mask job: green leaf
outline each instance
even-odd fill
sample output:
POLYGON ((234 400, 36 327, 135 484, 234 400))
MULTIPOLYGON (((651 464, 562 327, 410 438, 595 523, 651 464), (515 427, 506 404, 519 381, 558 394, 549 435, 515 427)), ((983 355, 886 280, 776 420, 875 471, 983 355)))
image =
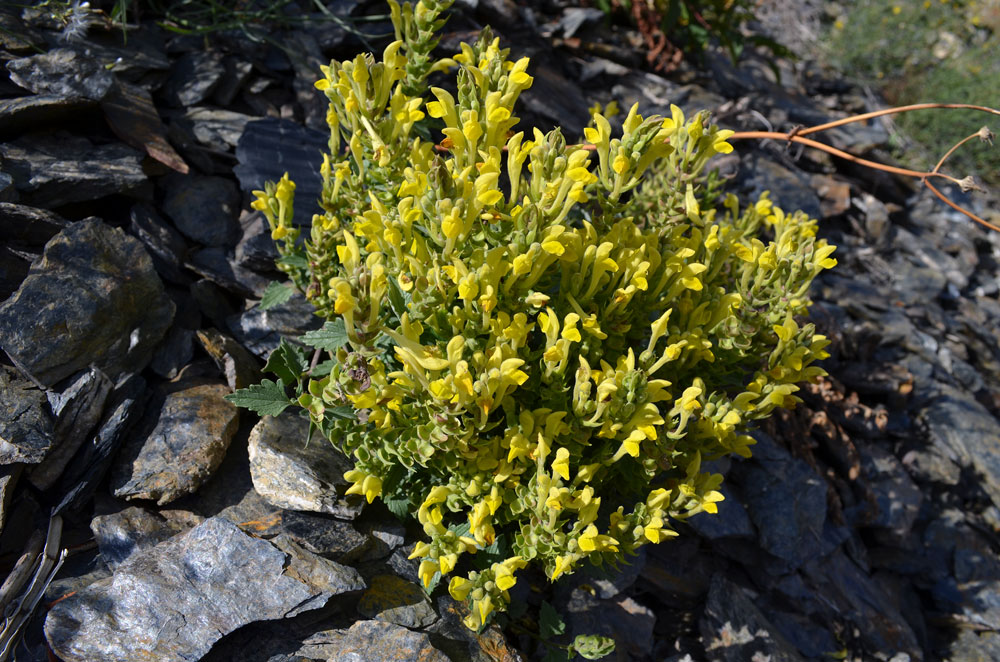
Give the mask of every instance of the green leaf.
POLYGON ((546 640, 561 634, 565 631, 566 625, 554 607, 546 601, 542 601, 539 616, 539 636, 546 640))
POLYGON ((409 516, 411 506, 411 502, 408 498, 400 496, 394 496, 388 497, 383 495, 381 498, 388 509, 396 518, 402 521, 406 521, 409 516))
POLYGON ((260 384, 256 384, 244 389, 240 389, 231 394, 225 396, 225 399, 240 407, 252 410, 260 415, 278 416, 289 406, 294 404, 290 398, 285 395, 284 385, 265 379, 260 384))
POLYGON ((299 253, 295 253, 280 257, 277 261, 278 264, 300 269, 308 269, 309 266, 308 261, 304 254, 299 253))
POLYGON ((271 354, 264 368, 264 372, 270 372, 278 376, 281 381, 288 385, 298 384, 308 365, 305 350, 293 344, 282 338, 279 345, 271 354))
POLYGON ((603 658, 612 653, 615 649, 615 642, 613 638, 592 634, 590 635, 578 635, 570 647, 570 651, 574 651, 586 659, 591 660, 595 660, 603 658))
POLYGON ((347 344, 348 340, 347 333, 343 319, 336 319, 338 320, 327 321, 321 329, 308 332, 299 338, 300 341, 310 346, 333 352, 347 344))
POLYGON ((259 309, 263 310, 267 310, 287 302, 293 295, 295 291, 290 284, 271 281, 268 285, 258 305, 259 309))
POLYGON ((340 405, 342 406, 330 407, 326 407, 324 413, 324 417, 328 418, 346 420, 356 420, 355 410, 350 405, 340 405))
POLYGON ((337 360, 328 360, 318 363, 310 372, 310 376, 314 378, 321 378, 330 375, 333 369, 337 364, 337 360))

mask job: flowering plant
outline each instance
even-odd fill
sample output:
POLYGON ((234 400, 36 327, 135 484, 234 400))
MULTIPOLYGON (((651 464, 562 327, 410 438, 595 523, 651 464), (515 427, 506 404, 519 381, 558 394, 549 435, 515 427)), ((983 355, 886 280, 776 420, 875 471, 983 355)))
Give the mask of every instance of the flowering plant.
POLYGON ((314 217, 307 242, 291 224, 294 184, 286 177, 258 192, 254 207, 265 213, 282 257, 279 264, 329 323, 303 340, 327 351, 331 360, 282 372, 278 412, 291 401, 284 391, 296 383, 296 403, 307 411, 312 424, 355 461, 349 492, 383 498, 395 511, 415 514, 427 537, 412 550, 425 586, 448 574, 450 595, 474 603, 466 625, 476 629, 507 604, 519 570, 536 563, 552 581, 587 562, 616 562, 640 547, 675 535, 670 522, 717 510, 721 477, 701 470, 703 461, 732 453, 750 456, 747 425, 797 401, 795 383, 824 374, 811 363, 825 356, 826 339, 795 319, 808 309, 807 289, 815 274, 834 265, 831 246, 815 238, 816 223, 802 213, 786 214, 764 196, 744 209, 733 195, 716 208, 702 172, 712 155, 731 151, 727 132, 672 105, 670 117, 641 117, 633 106, 616 138, 606 117, 596 112, 584 145, 569 145, 560 130, 515 132, 517 96, 532 84, 527 57, 513 62, 488 30, 451 59, 430 58, 447 0, 420 0, 414 7, 390 1, 397 36, 378 60, 367 54, 328 66, 316 86, 329 96, 330 153, 323 158, 322 214, 314 217), (428 73, 457 67, 454 92, 426 85, 428 73))

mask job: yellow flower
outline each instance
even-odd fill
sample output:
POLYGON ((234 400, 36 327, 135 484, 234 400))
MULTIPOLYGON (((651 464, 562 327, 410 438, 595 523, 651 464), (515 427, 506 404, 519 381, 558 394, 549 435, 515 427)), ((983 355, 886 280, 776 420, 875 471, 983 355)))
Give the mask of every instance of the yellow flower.
POLYGON ((557 450, 555 458, 552 463, 552 470, 564 480, 569 480, 569 449, 562 447, 557 450))

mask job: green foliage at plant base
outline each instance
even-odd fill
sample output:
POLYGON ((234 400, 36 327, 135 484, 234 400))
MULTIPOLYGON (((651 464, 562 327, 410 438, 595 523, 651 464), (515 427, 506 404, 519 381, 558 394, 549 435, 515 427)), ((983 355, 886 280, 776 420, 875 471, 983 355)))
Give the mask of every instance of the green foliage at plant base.
POLYGON ((728 132, 672 107, 670 117, 641 117, 632 107, 617 138, 600 113, 585 134, 593 149, 567 143, 559 128, 548 133, 516 131, 515 103, 532 82, 526 57, 512 63, 488 30, 451 59, 430 58, 446 1, 421 0, 415 7, 390 4, 398 38, 377 59, 368 54, 324 67, 318 86, 329 97, 330 153, 324 157, 322 207, 304 244, 291 224, 294 186, 286 177, 255 194, 283 257, 279 264, 325 318, 342 322, 347 344, 326 352, 335 360, 325 377, 305 376, 295 395, 317 428, 356 462, 350 490, 416 515, 427 537, 412 550, 425 586, 450 575, 450 595, 473 603, 467 626, 482 627, 493 611, 505 609, 519 570, 532 563, 554 580, 586 563, 618 562, 642 546, 675 536, 670 522, 717 509, 721 476, 702 471, 703 461, 732 453, 749 456, 748 424, 796 401, 796 383, 824 374, 813 362, 825 356, 826 339, 795 319, 808 309, 807 289, 815 274, 834 265, 833 247, 815 238, 816 223, 800 212, 785 214, 764 196, 744 210, 732 195, 719 208, 705 204, 705 164, 713 154, 731 151, 728 132), (428 72, 456 69, 454 93, 426 85, 428 72), (439 146, 419 138, 420 124, 444 136, 439 146), (347 404, 356 412, 351 420, 340 415, 347 404), (661 202, 647 214, 651 197, 661 202))

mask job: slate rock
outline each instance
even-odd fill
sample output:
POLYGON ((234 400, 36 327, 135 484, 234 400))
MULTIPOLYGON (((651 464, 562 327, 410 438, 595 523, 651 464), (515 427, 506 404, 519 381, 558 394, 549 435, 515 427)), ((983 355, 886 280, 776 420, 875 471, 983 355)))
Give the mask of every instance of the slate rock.
POLYGON ((235 149, 248 123, 259 119, 252 116, 228 110, 197 107, 188 110, 184 115, 184 119, 191 123, 191 130, 198 143, 222 152, 228 152, 235 149))
POLYGON ((253 70, 253 65, 250 61, 231 55, 223 58, 224 76, 215 89, 213 95, 213 100, 218 106, 228 107, 246 82, 253 70))
POLYGON ((53 237, 68 226, 69 222, 53 212, 24 205, 7 202, 0 202, 0 238, 5 242, 19 242, 32 247, 42 247, 53 237))
POLYGON ((717 573, 712 580, 704 612, 699 624, 705 648, 706 658, 712 662, 743 662, 760 659, 772 662, 799 662, 803 660, 792 644, 779 634, 763 613, 756 607, 741 587, 725 578, 721 573, 717 573))
POLYGON ((167 379, 174 379, 180 374, 184 367, 190 363, 194 354, 194 344, 195 332, 182 326, 175 324, 167 334, 164 340, 154 354, 150 367, 156 374, 167 379))
POLYGON ((185 236, 206 246, 225 246, 234 242, 237 230, 235 221, 240 202, 239 192, 231 180, 221 177, 177 174, 167 177, 165 181, 166 193, 163 204, 163 211, 185 236))
POLYGON ((286 171, 296 185, 293 214, 294 224, 309 227, 314 214, 322 213, 318 203, 322 193, 322 181, 319 171, 323 154, 329 151, 329 133, 310 129, 288 120, 272 118, 248 122, 236 148, 236 156, 239 163, 233 170, 239 180, 242 191, 247 194, 255 190, 263 190, 266 181, 278 182, 286 171))
POLYGON ((757 530, 760 547, 774 556, 787 562, 790 570, 828 551, 829 544, 822 538, 826 517, 826 483, 802 460, 795 458, 766 435, 756 434, 758 442, 754 447, 754 456, 752 460, 734 465, 731 476, 740 486, 747 513, 757 530))
POLYGON ((343 563, 354 563, 368 560, 374 551, 378 551, 370 533, 360 530, 351 522, 320 514, 286 510, 267 503, 253 488, 246 448, 241 444, 230 449, 222 465, 213 477, 194 495, 178 501, 174 507, 187 509, 207 517, 217 515, 227 519, 253 535, 269 539, 283 533, 309 551, 343 563))
POLYGON ((196 526, 201 523, 200 518, 181 511, 156 512, 139 507, 131 506, 117 512, 97 516, 89 523, 103 562, 113 571, 129 558, 196 526))
POLYGON ((47 243, 42 261, 35 263, 20 289, 0 307, 0 345, 38 381, 49 387, 93 363, 113 380, 126 373, 138 372, 149 362, 154 348, 169 328, 175 309, 154 270, 149 256, 137 240, 97 220, 84 220, 71 225, 47 243))
POLYGON ((517 649, 508 642, 501 629, 494 622, 478 633, 467 628, 462 621, 471 613, 466 605, 457 602, 446 593, 436 599, 436 606, 440 619, 426 630, 434 635, 433 644, 453 661, 468 662, 521 662, 522 658, 517 649))
POLYGON ((438 620, 438 616, 423 589, 417 584, 393 575, 378 575, 370 579, 368 588, 359 601, 357 609, 360 614, 367 618, 380 620, 412 629, 421 629, 431 625, 438 620))
POLYGON ((141 241, 149 253, 155 269, 164 279, 180 284, 187 284, 190 279, 184 274, 182 265, 188 250, 187 245, 180 233, 163 220, 152 206, 145 203, 139 203, 130 210, 130 219, 129 232, 141 241))
POLYGON ((955 640, 951 644, 947 659, 951 662, 993 662, 1000 658, 1000 634, 993 632, 976 632, 971 629, 961 628, 955 640))
POLYGON ((206 329, 196 331, 196 337, 201 346, 217 365, 225 377, 230 389, 234 390, 248 387, 261 381, 262 376, 258 360, 232 338, 214 329, 206 329))
POLYGON ((196 660, 204 656, 218 639, 239 627, 255 621, 281 619, 324 606, 333 595, 356 592, 365 586, 356 571, 313 556, 304 561, 260 539, 249 536, 222 518, 211 518, 198 526, 122 563, 111 578, 99 581, 52 607, 45 622, 45 634, 51 648, 65 662, 80 662, 96 660, 130 662, 138 658, 153 659, 163 662, 196 660), (327 573, 317 573, 312 566, 326 565, 327 573), (310 583, 318 577, 321 585, 310 583))
POLYGON ((254 211, 243 214, 240 219, 241 236, 235 250, 235 261, 241 266, 262 273, 272 273, 276 272, 275 262, 280 256, 270 235, 270 229, 266 219, 260 211, 254 211))
POLYGON ((97 101, 78 96, 68 97, 50 94, 42 94, 0 100, 0 134, 9 135, 19 134, 60 123, 72 121, 77 122, 81 120, 84 113, 97 107, 97 101))
POLYGON ((205 277, 192 283, 189 289, 191 297, 196 304, 202 316, 217 327, 227 328, 227 320, 237 314, 237 309, 230 295, 212 281, 205 277))
POLYGON ((281 508, 325 513, 352 519, 360 513, 362 505, 360 498, 340 496, 350 484, 342 476, 353 467, 353 463, 318 433, 307 444, 309 421, 296 415, 288 414, 277 417, 264 416, 250 434, 249 447, 250 470, 255 489, 270 503, 281 508))
POLYGON ((197 490, 219 466, 237 428, 238 408, 222 398, 230 392, 224 384, 204 384, 189 387, 167 394, 155 419, 155 425, 147 437, 139 435, 130 440, 116 466, 111 480, 115 496, 130 499, 153 499, 162 505, 197 490))
POLYGON ((220 246, 201 249, 194 252, 185 264, 188 269, 212 281, 221 287, 242 297, 258 299, 262 297, 269 284, 270 280, 239 265, 234 256, 232 251, 220 246))
POLYGON ((163 92, 169 104, 176 107, 189 107, 199 104, 209 97, 221 81, 225 71, 221 54, 196 50, 184 54, 174 62, 169 76, 164 86, 163 92))
POLYGON ((772 159, 758 153, 752 153, 745 157, 741 172, 747 173, 741 182, 741 187, 749 199, 756 199, 763 191, 770 191, 769 199, 786 212, 791 213, 796 210, 802 210, 812 218, 823 218, 820 200, 813 188, 812 184, 806 175, 790 170, 772 159))
POLYGON ((753 539, 756 534, 745 507, 732 488, 724 483, 718 490, 724 495, 724 500, 718 504, 718 514, 703 513, 688 519, 687 523, 698 535, 709 540, 715 540, 733 538, 753 539))
POLYGON ((42 462, 31 470, 30 480, 38 489, 45 490, 55 484, 74 455, 89 437, 90 433, 102 416, 104 404, 113 386, 111 380, 98 368, 92 367, 78 375, 74 381, 59 395, 49 394, 50 405, 55 418, 54 433, 55 444, 42 462))
POLYGON ((977 482, 995 504, 1000 505, 1000 446, 996 443, 1000 436, 1000 421, 972 396, 952 387, 942 385, 940 393, 919 411, 918 417, 925 425, 931 442, 948 450, 960 466, 971 468, 980 478, 977 482))
POLYGON ((13 177, 22 203, 50 209, 73 203, 94 200, 110 195, 121 194, 143 197, 149 193, 146 189, 147 177, 142 167, 142 154, 127 146, 117 143, 96 145, 84 138, 76 136, 26 136, 0 146, 0 158, 4 164, 4 171, 13 177))
POLYGON ((28 274, 31 262, 24 257, 12 251, 6 246, 0 245, 0 301, 5 300, 18 289, 28 274))
POLYGON ((845 554, 842 548, 826 557, 815 559, 803 567, 807 585, 811 587, 815 610, 826 613, 826 619, 831 621, 834 617, 845 619, 858 633, 860 643, 870 655, 886 659, 898 653, 905 653, 916 659, 921 659, 921 650, 914 631, 882 587, 845 554))
POLYGON ((19 197, 13 178, 7 173, 0 172, 0 203, 5 204, 13 202, 16 202, 19 197))
POLYGON ((54 423, 45 393, 23 378, 13 369, 7 366, 0 366, 0 465, 8 465, 18 463, 36 464, 42 461, 49 451, 53 442, 54 423))
POLYGON ((584 126, 589 122, 588 105, 580 89, 549 62, 534 60, 532 65, 534 81, 531 87, 523 92, 519 98, 526 110, 542 118, 553 126, 562 126, 564 136, 570 141, 582 135, 584 126))
POLYGON ((18 464, 0 466, 0 530, 2 530, 5 523, 16 485, 23 469, 23 465, 18 464))
POLYGON ((379 620, 363 620, 355 623, 343 633, 343 637, 338 643, 340 652, 332 659, 356 662, 449 662, 449 658, 433 646, 428 635, 424 633, 419 633, 397 625, 379 620))
POLYGON ((114 81, 113 75, 97 60, 67 48, 57 48, 41 54, 9 61, 7 65, 12 80, 17 84, 37 94, 45 94, 66 97, 79 97, 99 101, 107 95, 114 81))
POLYGON ((279 344, 281 337, 296 337, 310 330, 319 329, 322 325, 322 320, 314 314, 314 309, 302 295, 296 294, 286 302, 266 310, 255 307, 242 313, 227 318, 227 325, 236 339, 255 355, 266 359, 279 344))
POLYGON ((56 491, 61 497, 53 513, 72 511, 88 501, 102 482, 116 453, 133 427, 141 418, 146 401, 146 381, 138 375, 130 375, 119 382, 109 397, 105 407, 106 412, 88 443, 83 446, 63 473, 56 491))
POLYGON ((584 588, 578 588, 571 593, 564 609, 560 610, 565 616, 570 636, 589 635, 596 634, 613 638, 616 644, 615 648, 617 659, 642 659, 652 654, 653 644, 653 634, 656 618, 652 610, 629 596, 623 595, 607 600, 601 600, 584 588))
POLYGON ((888 530, 895 538, 902 540, 909 534, 918 516, 923 500, 923 495, 910 477, 903 465, 896 457, 879 447, 874 445, 861 450, 862 473, 876 500, 876 509, 874 518, 865 523, 869 526, 888 530))

